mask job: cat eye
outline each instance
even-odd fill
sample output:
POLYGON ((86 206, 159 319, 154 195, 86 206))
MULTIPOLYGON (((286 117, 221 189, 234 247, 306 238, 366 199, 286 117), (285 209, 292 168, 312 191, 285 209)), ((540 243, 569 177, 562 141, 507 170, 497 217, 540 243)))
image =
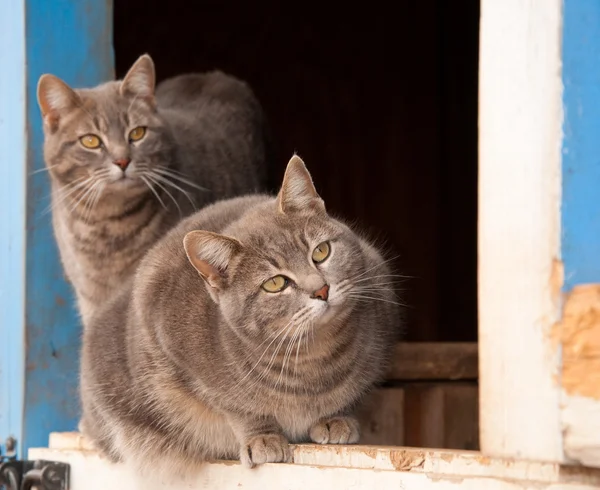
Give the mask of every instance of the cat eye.
POLYGON ((329 257, 330 253, 330 246, 328 242, 322 242, 313 250, 312 257, 313 262, 318 264, 323 262, 329 257))
POLYGON ((289 280, 285 276, 279 275, 271 278, 264 282, 261 287, 267 292, 271 293, 275 293, 283 291, 289 284, 289 280))
POLYGON ((144 127, 135 127, 129 134, 129 140, 132 141, 138 141, 140 140, 145 136, 146 132, 146 128, 144 127))
POLYGON ((101 139, 97 136, 93 134, 89 134, 82 136, 80 139, 81 144, 86 148, 91 149, 98 149, 102 144, 102 143, 101 139))

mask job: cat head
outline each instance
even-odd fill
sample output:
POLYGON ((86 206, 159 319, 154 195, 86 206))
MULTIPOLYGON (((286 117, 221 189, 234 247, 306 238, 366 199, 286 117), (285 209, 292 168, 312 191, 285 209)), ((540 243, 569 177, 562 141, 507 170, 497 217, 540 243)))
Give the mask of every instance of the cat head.
POLYGON ((154 94, 155 84, 155 71, 152 59, 147 55, 143 55, 136 61, 122 81, 108 82, 91 89, 74 89, 55 76, 46 73, 39 80, 37 94, 42 117, 45 137, 44 150, 46 163, 53 178, 63 185, 79 185, 79 189, 89 189, 95 183, 101 184, 105 192, 116 191, 129 187, 147 188, 148 172, 160 173, 162 168, 168 164, 173 148, 171 137, 157 111, 154 94))
POLYGON ((189 261, 204 280, 205 286, 230 325, 244 328, 248 331, 267 335, 292 325, 298 328, 309 328, 330 323, 333 318, 341 318, 353 308, 352 279, 364 272, 366 261, 365 252, 358 236, 346 226, 328 215, 323 201, 317 194, 310 175, 301 159, 295 155, 288 164, 281 189, 276 199, 247 213, 239 220, 226 229, 224 235, 203 231, 191 231, 184 237, 184 245, 189 261))

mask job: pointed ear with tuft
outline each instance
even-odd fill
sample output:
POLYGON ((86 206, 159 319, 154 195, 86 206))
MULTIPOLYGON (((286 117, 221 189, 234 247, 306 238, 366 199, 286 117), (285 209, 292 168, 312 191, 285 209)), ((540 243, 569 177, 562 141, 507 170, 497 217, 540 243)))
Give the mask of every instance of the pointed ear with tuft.
POLYGON ((277 199, 279 211, 284 214, 296 212, 308 212, 325 213, 325 204, 318 194, 313 184, 312 179, 302 159, 295 154, 288 163, 284 177, 282 186, 277 199))
POLYGON ((38 82, 37 93, 38 102, 44 122, 44 125, 53 132, 57 129, 60 117, 77 107, 82 105, 82 101, 75 91, 71 88, 63 81, 54 75, 45 74, 40 77, 38 82))
POLYGON ((198 230, 187 233, 183 241, 184 246, 188 259, 207 284, 209 292, 215 301, 218 302, 217 294, 225 285, 225 281, 228 267, 232 259, 241 251, 242 247, 241 243, 233 238, 211 232, 198 230))
POLYGON ((124 78, 121 84, 120 91, 121 95, 129 97, 135 97, 144 100, 154 105, 155 85, 155 69, 153 61, 149 55, 144 54, 134 63, 124 78))

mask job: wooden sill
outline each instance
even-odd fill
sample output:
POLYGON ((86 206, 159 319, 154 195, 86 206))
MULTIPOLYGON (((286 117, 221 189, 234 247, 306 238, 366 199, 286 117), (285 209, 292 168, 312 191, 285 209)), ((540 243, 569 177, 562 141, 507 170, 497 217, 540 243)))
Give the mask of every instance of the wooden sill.
MULTIPOLYGON (((294 448, 294 464, 268 464, 251 470, 243 467, 238 462, 222 461, 207 463, 193 483, 168 485, 154 481, 142 483, 145 490, 159 490, 231 489, 260 490, 278 489, 294 490, 325 489, 332 490, 354 488, 441 490, 484 490, 488 488, 505 490, 542 489, 589 490, 600 487, 600 470, 578 467, 569 467, 556 464, 487 457, 473 451, 426 450, 415 448, 372 446, 340 446, 298 445, 294 448)), ((71 490, 135 489, 140 484, 138 479, 121 465, 111 465, 96 454, 79 434, 75 433, 52 434, 49 448, 30 449, 29 458, 69 462, 71 466, 71 490)))

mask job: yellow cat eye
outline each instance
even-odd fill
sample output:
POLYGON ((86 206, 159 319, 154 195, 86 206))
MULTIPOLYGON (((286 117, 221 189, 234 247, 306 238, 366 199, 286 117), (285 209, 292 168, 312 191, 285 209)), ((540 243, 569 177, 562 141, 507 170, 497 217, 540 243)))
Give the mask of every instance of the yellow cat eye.
POLYGON ((93 134, 89 134, 82 136, 80 139, 81 144, 85 147, 89 149, 97 149, 101 146, 102 142, 100 138, 97 136, 93 134))
POLYGON ((288 283, 288 279, 285 276, 279 275, 271 278, 266 281, 262 284, 262 288, 266 291, 270 293, 276 293, 281 291, 287 287, 288 283))
POLYGON ((129 134, 129 140, 132 141, 138 141, 140 140, 145 136, 146 132, 146 128, 144 127, 135 127, 129 134))
POLYGON ((317 263, 317 264, 322 262, 326 260, 330 254, 330 246, 328 242, 322 242, 313 250, 312 257, 313 262, 317 263))

